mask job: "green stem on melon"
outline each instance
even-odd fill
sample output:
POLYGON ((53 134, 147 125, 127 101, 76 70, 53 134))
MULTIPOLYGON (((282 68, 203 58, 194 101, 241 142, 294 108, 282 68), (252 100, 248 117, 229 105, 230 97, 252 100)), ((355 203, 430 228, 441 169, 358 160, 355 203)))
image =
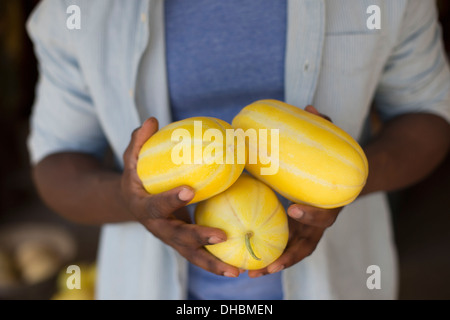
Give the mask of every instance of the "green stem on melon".
POLYGON ((262 259, 258 257, 257 257, 253 250, 252 245, 251 247, 250 239, 253 235, 253 232, 249 231, 251 232, 247 232, 245 236, 245 244, 247 249, 252 257, 256 260, 260 261, 262 259))

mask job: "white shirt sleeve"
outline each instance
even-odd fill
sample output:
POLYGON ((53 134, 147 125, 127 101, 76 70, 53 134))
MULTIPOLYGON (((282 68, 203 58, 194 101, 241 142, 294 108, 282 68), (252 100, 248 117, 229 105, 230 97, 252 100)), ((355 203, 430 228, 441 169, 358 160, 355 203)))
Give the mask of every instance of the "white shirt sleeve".
POLYGON ((27 22, 27 30, 33 42, 39 69, 39 77, 31 119, 28 146, 32 163, 37 163, 49 154, 66 151, 88 153, 98 156, 102 155, 107 145, 102 128, 97 117, 94 103, 89 95, 89 88, 83 77, 83 73, 77 61, 77 44, 74 40, 74 34, 77 30, 69 30, 66 25, 67 9, 63 1, 45 0, 38 5, 27 22))
POLYGON ((409 112, 421 112, 437 114, 450 122, 450 72, 441 36, 441 30, 438 19, 437 9, 434 0, 410 0, 401 24, 394 49, 386 66, 376 94, 376 106, 385 120, 409 112))

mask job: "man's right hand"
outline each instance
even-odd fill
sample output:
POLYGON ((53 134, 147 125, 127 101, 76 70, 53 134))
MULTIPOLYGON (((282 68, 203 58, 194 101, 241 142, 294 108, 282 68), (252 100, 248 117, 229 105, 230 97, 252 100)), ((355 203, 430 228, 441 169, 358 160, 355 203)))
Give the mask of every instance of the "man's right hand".
POLYGON ((148 118, 142 126, 133 132, 130 143, 123 155, 124 169, 121 180, 121 194, 130 212, 145 228, 162 241, 173 248, 193 264, 213 273, 230 277, 236 277, 240 274, 238 269, 221 261, 208 252, 203 246, 207 245, 216 244, 226 240, 226 234, 220 229, 205 227, 190 223, 183 219, 179 218, 179 214, 187 216, 186 204, 190 202, 194 196, 194 190, 187 186, 182 186, 157 194, 149 194, 144 188, 136 170, 138 155, 142 146, 158 129, 158 121, 154 118, 148 118))

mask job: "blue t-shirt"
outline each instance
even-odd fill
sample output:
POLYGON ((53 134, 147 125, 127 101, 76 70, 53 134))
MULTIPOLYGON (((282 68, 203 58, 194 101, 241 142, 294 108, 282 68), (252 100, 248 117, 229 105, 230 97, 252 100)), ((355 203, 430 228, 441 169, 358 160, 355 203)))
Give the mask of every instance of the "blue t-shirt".
MULTIPOLYGON (((286 2, 278 0, 232 0, 222 1, 200 0, 165 0, 165 23, 167 68, 170 103, 174 121, 196 116, 210 116, 219 118, 230 123, 236 114, 245 106, 259 99, 273 99, 284 100, 284 69, 286 34, 286 2)), ((251 279, 244 273, 237 278, 229 278, 213 274, 195 266, 189 265, 189 299, 282 299, 281 273, 251 279)))

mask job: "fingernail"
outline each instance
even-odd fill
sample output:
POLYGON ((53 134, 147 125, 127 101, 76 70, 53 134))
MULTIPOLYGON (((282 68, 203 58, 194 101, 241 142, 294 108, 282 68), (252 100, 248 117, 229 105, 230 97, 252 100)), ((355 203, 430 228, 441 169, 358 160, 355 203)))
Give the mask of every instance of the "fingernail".
POLYGON ((295 207, 290 210, 289 211, 290 216, 296 219, 299 219, 303 217, 304 213, 302 210, 296 207, 295 207))
POLYGON ((184 201, 188 201, 192 199, 194 195, 194 193, 190 190, 186 188, 184 188, 179 192, 178 196, 179 200, 184 201))
POLYGON ((279 266, 272 268, 273 269, 268 268, 268 272, 272 274, 275 273, 282 271, 284 269, 284 265, 279 265, 279 266))
POLYGON ((227 277, 235 278, 238 276, 233 273, 229 272, 228 272, 224 272, 224 276, 227 277))
POLYGON ((142 127, 148 123, 154 122, 152 120, 152 118, 149 118, 145 120, 142 126, 142 127))
POLYGON ((213 236, 208 239, 208 243, 213 244, 217 244, 223 242, 224 240, 216 236, 213 236))

